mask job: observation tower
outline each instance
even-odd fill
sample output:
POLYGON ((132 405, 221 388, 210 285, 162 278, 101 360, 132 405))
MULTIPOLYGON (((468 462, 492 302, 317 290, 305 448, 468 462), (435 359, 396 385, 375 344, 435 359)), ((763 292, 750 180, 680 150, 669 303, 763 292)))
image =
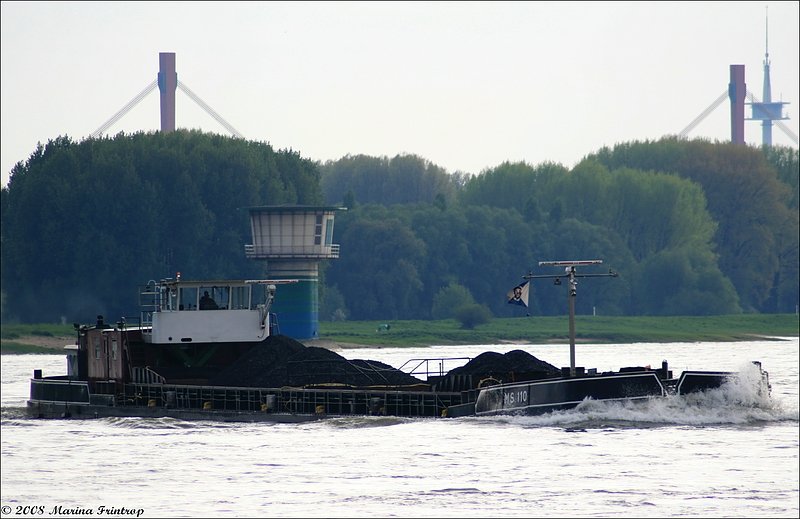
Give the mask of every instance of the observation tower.
POLYGON ((339 258, 339 245, 333 243, 333 234, 335 213, 347 209, 343 207, 322 206, 281 205, 249 208, 253 244, 245 245, 246 258, 266 261, 268 278, 278 280, 298 280, 298 282, 280 286, 280 296, 273 305, 273 312, 277 314, 281 334, 297 339, 313 339, 319 337, 318 319, 319 311, 319 300, 318 293, 320 260, 339 258))

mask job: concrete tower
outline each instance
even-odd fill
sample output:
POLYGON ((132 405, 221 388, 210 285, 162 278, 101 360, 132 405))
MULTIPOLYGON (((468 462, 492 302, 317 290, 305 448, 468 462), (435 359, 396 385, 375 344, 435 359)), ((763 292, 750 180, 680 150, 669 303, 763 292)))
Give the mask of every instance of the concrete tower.
POLYGON ((176 60, 175 53, 159 53, 160 70, 158 74, 158 85, 160 92, 160 105, 161 127, 161 132, 171 132, 176 129, 175 104, 175 95, 177 87, 176 60))
POLYGON ((746 93, 745 74, 745 65, 730 65, 730 80, 728 93, 731 106, 731 142, 735 144, 745 144, 744 131, 744 109, 746 93))
POLYGON ((346 209, 342 207, 288 206, 263 206, 249 209, 253 243, 245 246, 246 257, 258 260, 267 260, 267 274, 270 279, 282 280, 295 279, 300 282, 281 285, 273 307, 273 312, 277 314, 280 333, 298 339, 313 339, 319 336, 318 322, 319 306, 318 292, 319 274, 319 262, 324 259, 339 258, 339 245, 333 243, 334 212, 346 209))

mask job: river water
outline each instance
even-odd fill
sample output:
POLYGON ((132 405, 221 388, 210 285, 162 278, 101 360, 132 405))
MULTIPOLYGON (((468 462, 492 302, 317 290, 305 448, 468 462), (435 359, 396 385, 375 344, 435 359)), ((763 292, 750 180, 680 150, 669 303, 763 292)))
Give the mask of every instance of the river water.
MULTIPOLYGON (((566 517, 799 517, 800 505, 798 398, 800 355, 797 337, 754 342, 598 345, 578 344, 577 365, 607 370, 640 365, 658 366, 666 359, 677 376, 682 370, 746 370, 750 361, 759 360, 770 374, 772 397, 760 400, 746 383, 700 397, 659 399, 638 405, 599 405, 588 401, 574 410, 535 417, 411 419, 383 417, 335 418, 300 424, 190 422, 171 419, 40 420, 24 418, 23 411, 33 369, 42 368, 45 376, 65 373, 64 355, 2 355, 2 517, 566 517)), ((474 357, 483 352, 522 349, 557 366, 569 366, 569 346, 514 344, 342 350, 345 357, 377 360, 398 367, 411 358, 474 357)), ((468 361, 464 359, 448 361, 446 370, 468 361)))

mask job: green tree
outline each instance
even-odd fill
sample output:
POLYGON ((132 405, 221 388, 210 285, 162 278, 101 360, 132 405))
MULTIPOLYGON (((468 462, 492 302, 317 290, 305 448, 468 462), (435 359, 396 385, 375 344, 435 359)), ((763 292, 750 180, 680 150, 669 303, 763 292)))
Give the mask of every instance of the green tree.
POLYGON ((465 304, 461 306, 456 310, 455 314, 456 319, 461 323, 461 327, 465 329, 473 329, 477 326, 491 322, 492 315, 490 311, 486 306, 472 303, 474 304, 465 304))
POLYGON ((320 320, 327 321, 341 321, 346 320, 348 314, 344 297, 340 290, 335 286, 326 286, 322 285, 320 292, 320 307, 319 312, 320 320))
POLYGON ((634 297, 641 305, 642 313, 650 315, 708 315, 731 314, 742 312, 738 304, 736 291, 731 283, 718 269, 711 258, 694 248, 668 250, 654 255, 646 260, 637 274, 637 281, 634 297))
POLYGON ((387 209, 377 206, 360 205, 355 211, 349 211, 336 223, 341 233, 340 243, 343 251, 342 256, 332 264, 327 273, 327 281, 341 287, 353 319, 360 320, 383 319, 396 319, 413 314, 419 305, 419 295, 423 288, 420 272, 426 252, 425 246, 397 217, 392 217, 387 209))
POLYGON ((783 183, 788 187, 786 204, 789 208, 798 209, 800 196, 800 150, 782 146, 763 146, 762 150, 768 163, 773 167, 777 175, 778 180, 783 183))
MULTIPOLYGON (((781 227, 787 222, 783 212, 791 198, 791 164, 797 164, 791 153, 770 156, 773 163, 786 165, 781 174, 787 181, 780 180, 778 174, 760 149, 728 143, 712 143, 702 140, 682 141, 672 137, 653 142, 634 142, 617 145, 612 149, 604 148, 592 157, 613 170, 623 167, 666 172, 693 180, 702 186, 708 202, 708 210, 718 224, 713 240, 722 272, 734 283, 744 311, 758 311, 768 307, 770 295, 776 293, 772 283, 782 279, 776 275, 781 263, 779 249, 791 250, 791 245, 778 246, 781 227)), ((794 282, 790 275, 788 282, 794 282)))
POLYGON ((463 203, 471 205, 486 205, 495 207, 514 208, 522 214, 526 214, 526 209, 530 210, 532 204, 536 198, 543 177, 563 176, 567 174, 567 170, 563 166, 552 163, 547 163, 534 167, 526 163, 519 163, 504 162, 499 166, 485 171, 481 174, 467 179, 461 194, 461 199, 463 203))
POLYGON ((460 175, 450 175, 442 168, 416 155, 402 154, 392 158, 361 155, 348 155, 336 161, 329 161, 320 166, 322 175, 321 182, 328 203, 340 203, 349 192, 361 203, 376 203, 386 205, 416 203, 433 203, 438 197, 445 202, 454 199, 460 175))
POLYGON ((456 310, 465 305, 470 305, 475 303, 473 296, 466 287, 455 282, 451 282, 446 286, 439 290, 433 298, 433 306, 431 312, 433 319, 446 319, 455 317, 456 310))

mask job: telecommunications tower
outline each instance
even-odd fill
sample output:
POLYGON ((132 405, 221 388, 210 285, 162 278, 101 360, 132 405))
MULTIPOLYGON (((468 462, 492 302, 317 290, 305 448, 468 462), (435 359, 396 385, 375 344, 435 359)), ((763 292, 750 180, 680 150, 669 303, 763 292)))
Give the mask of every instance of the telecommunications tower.
POLYGON ((766 38, 765 53, 765 57, 763 63, 764 70, 763 87, 763 100, 759 103, 754 96, 750 96, 751 101, 752 115, 748 120, 758 120, 762 121, 762 144, 766 146, 772 146, 772 131, 773 121, 785 120, 789 118, 783 115, 783 106, 789 103, 783 102, 773 102, 771 92, 770 69, 770 64, 768 48, 768 18, 767 16, 765 31, 766 38))

